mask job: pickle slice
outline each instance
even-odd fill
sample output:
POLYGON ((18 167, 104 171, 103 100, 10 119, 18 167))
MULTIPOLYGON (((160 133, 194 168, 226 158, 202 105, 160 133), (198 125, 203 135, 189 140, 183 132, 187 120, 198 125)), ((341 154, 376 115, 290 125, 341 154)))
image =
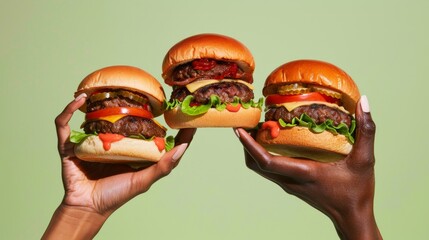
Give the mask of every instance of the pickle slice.
POLYGON ((316 86, 312 86, 312 90, 316 92, 322 93, 323 94, 337 99, 341 99, 341 93, 335 91, 324 87, 316 86))
POLYGON ((277 90, 280 95, 291 95, 302 94, 310 92, 310 89, 300 83, 296 83, 292 84, 289 84, 281 86, 277 90))
POLYGON ((109 91, 93 94, 89 99, 90 102, 95 102, 110 98, 120 97, 124 97, 142 104, 143 105, 147 103, 149 101, 148 100, 145 96, 141 96, 137 94, 133 93, 129 91, 123 90, 120 90, 116 91, 109 91))

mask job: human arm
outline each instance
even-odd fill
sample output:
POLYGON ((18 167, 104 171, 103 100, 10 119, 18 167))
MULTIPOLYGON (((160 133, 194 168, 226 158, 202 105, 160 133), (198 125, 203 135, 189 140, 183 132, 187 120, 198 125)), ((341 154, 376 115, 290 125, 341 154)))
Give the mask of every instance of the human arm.
POLYGON ((373 208, 375 181, 374 169, 375 161, 374 153, 375 125, 371 117, 366 97, 361 97, 356 110, 357 130, 356 141, 350 154, 342 160, 337 162, 325 163, 302 159, 271 155, 260 145, 243 129, 235 129, 244 147, 246 164, 252 170, 277 184, 287 192, 298 197, 328 216, 333 222, 338 234, 341 239, 383 239, 376 223, 373 208))
POLYGON ((196 129, 184 129, 179 131, 175 139, 177 145, 164 155, 160 161, 144 169, 135 169, 123 164, 106 164, 81 161, 74 154, 74 144, 69 141, 70 129, 68 124, 73 114, 85 101, 86 95, 81 95, 67 105, 65 109, 55 119, 58 141, 58 149, 61 160, 63 185, 65 193, 61 203, 53 215, 42 239, 91 239, 96 235, 106 220, 114 211, 134 197, 149 190, 153 183, 170 173, 177 165, 181 157, 191 142, 196 129))

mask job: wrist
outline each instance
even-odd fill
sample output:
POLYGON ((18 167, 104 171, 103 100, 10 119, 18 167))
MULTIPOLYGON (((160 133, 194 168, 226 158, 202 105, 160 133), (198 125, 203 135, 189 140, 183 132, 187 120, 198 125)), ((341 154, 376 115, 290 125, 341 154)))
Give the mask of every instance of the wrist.
POLYGON ((336 229, 340 239, 347 240, 381 240, 382 237, 377 226, 372 206, 369 207, 352 209, 350 212, 339 214, 332 218, 336 229))
POLYGON ((70 206, 63 204, 61 204, 56 210, 53 215, 49 224, 42 238, 43 239, 92 239, 98 232, 102 226, 109 216, 100 214, 96 212, 82 207, 70 206))

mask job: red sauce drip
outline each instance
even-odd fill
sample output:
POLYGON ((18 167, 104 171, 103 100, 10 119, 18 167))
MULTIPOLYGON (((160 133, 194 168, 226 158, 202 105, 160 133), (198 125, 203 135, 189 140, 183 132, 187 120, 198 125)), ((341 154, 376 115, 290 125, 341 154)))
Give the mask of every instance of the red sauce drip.
POLYGON ((278 122, 276 121, 267 121, 262 124, 262 129, 266 129, 270 130, 270 134, 272 138, 275 138, 279 136, 280 132, 280 126, 278 122))
POLYGON ((154 142, 157 147, 159 151, 161 151, 165 149, 165 143, 164 138, 159 137, 155 137, 154 140, 154 142))
POLYGON ((232 104, 228 104, 227 103, 226 108, 229 112, 238 112, 240 110, 241 106, 241 104, 236 104, 238 105, 234 106, 232 104))
POLYGON ((104 150, 109 151, 111 147, 111 143, 119 141, 123 139, 124 137, 123 135, 117 134, 103 133, 101 133, 98 135, 100 140, 103 142, 103 146, 104 150))
POLYGON ((196 106, 200 106, 202 104, 197 102, 196 102, 192 102, 188 105, 192 107, 196 106))

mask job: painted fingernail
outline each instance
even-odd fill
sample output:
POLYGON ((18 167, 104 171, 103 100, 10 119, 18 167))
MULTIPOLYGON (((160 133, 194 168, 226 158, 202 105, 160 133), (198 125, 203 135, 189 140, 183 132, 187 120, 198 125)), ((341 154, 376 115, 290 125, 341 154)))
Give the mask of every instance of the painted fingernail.
POLYGON ((360 104, 361 102, 361 107, 363 111, 363 112, 368 113, 370 112, 370 109, 368 99, 366 95, 362 95, 361 97, 360 104))
POLYGON ((177 147, 176 151, 173 155, 172 158, 172 162, 176 162, 177 160, 181 158, 181 157, 184 153, 188 145, 188 143, 183 143, 178 146, 177 147))
POLYGON ((239 133, 237 128, 234 128, 234 132, 237 137, 240 138, 240 133, 239 133))
POLYGON ((83 98, 86 98, 87 96, 87 94, 86 93, 82 93, 76 97, 74 101, 76 101, 76 102, 83 98))

